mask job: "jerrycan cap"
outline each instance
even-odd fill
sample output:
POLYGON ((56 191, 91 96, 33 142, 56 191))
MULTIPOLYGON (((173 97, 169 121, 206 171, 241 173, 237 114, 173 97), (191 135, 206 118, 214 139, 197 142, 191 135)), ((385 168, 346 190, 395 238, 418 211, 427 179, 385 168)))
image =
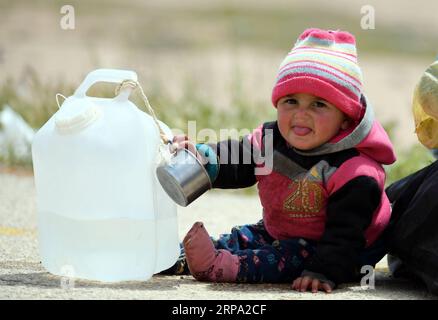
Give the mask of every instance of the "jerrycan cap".
POLYGON ((62 105, 55 118, 55 124, 58 131, 63 134, 66 134, 78 132, 85 128, 91 124, 99 118, 101 113, 98 107, 87 98, 83 98, 69 97, 62 105))

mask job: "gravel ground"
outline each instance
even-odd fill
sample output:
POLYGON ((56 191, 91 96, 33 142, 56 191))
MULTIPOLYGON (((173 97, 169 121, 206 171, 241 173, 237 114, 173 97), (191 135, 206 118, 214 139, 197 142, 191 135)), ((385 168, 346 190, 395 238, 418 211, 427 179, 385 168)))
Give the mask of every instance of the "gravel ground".
MULTIPOLYGON (((345 284, 331 294, 320 293, 316 294, 291 292, 288 284, 214 284, 197 282, 190 276, 154 276, 151 280, 144 282, 125 282, 112 284, 79 280, 74 280, 74 286, 69 289, 61 288, 62 278, 47 273, 40 263, 37 242, 35 193, 33 176, 24 174, 0 173, 0 299, 164 299, 169 300, 210 299, 229 300, 252 299, 285 300, 320 299, 326 300, 343 299, 373 300, 378 299, 435 299, 420 286, 406 280, 392 279, 385 269, 387 260, 382 260, 377 267, 375 289, 364 290, 357 284, 345 284)), ((186 208, 179 208, 179 235, 181 239, 196 220, 204 221, 206 227, 213 236, 226 232, 234 225, 255 222, 260 218, 260 205, 257 197, 240 195, 233 192, 211 191, 186 208), (210 206, 214 202, 222 205, 210 206)))

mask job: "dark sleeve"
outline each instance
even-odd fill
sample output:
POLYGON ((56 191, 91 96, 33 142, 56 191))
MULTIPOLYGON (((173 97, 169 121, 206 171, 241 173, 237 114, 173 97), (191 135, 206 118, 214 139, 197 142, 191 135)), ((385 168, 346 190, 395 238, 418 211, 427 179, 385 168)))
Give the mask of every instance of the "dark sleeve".
POLYGON ((218 156, 219 168, 218 176, 213 183, 213 188, 221 188, 225 189, 230 188, 242 188, 251 186, 256 183, 255 170, 255 164, 252 153, 252 149, 248 140, 247 137, 243 137, 240 141, 230 139, 219 142, 215 145, 210 145, 218 156))
POLYGON ((379 205, 381 200, 381 191, 375 179, 367 176, 359 176, 348 182, 331 196, 328 201, 326 226, 322 237, 318 243, 315 254, 307 259, 304 264, 304 270, 303 275, 311 273, 323 275, 323 279, 328 279, 336 285, 342 283, 355 281, 356 277, 359 273, 359 257, 360 253, 365 247, 366 241, 365 236, 365 232, 372 220, 373 214, 379 205))

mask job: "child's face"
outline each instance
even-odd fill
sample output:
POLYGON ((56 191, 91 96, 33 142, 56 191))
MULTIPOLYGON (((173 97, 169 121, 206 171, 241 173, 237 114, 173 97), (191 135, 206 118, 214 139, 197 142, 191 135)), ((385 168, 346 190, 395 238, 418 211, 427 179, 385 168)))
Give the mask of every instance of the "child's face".
POLYGON ((317 147, 329 141, 342 129, 348 128, 349 122, 344 114, 332 104, 318 97, 305 93, 298 93, 282 97, 277 104, 277 117, 279 129, 284 139, 292 146, 301 150, 309 150, 317 147))

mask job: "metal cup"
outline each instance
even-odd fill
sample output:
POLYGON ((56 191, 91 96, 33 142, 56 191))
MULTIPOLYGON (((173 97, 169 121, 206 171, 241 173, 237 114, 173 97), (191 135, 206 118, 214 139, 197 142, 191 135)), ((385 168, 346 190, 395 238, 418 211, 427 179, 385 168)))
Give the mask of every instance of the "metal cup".
POLYGON ((174 202, 181 206, 185 207, 207 191, 212 188, 212 184, 208 174, 202 163, 191 152, 186 149, 179 149, 171 159, 169 164, 162 165, 157 167, 156 172, 157 177, 161 185, 165 191, 174 202))

